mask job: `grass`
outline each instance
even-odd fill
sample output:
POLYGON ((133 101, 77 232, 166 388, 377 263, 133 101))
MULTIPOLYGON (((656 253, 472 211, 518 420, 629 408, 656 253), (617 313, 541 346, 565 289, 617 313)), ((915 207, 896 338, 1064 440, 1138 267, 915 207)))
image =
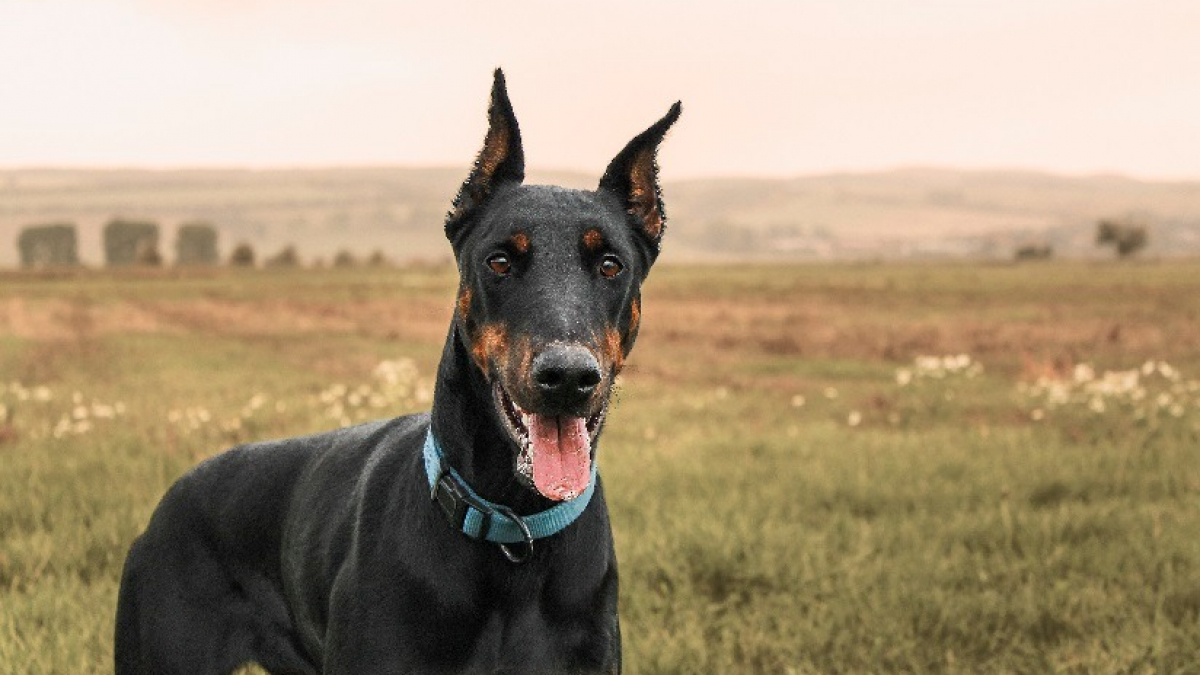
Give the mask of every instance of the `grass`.
MULTIPOLYGON (((1200 671, 1200 367, 1200 268, 1191 263, 1061 264, 1025 266, 877 265, 775 267, 663 267, 647 284, 643 332, 623 380, 600 452, 622 568, 622 616, 628 672, 907 673, 1184 673, 1200 671), (1174 380, 1155 372, 1138 377, 1142 393, 1094 393, 1105 370, 1141 369, 1146 361, 1168 361, 1178 372, 1174 380), (981 372, 921 372, 915 356, 969 353, 981 372), (1094 380, 1075 366, 1094 364, 1094 380)), ((17 673, 110 672, 114 594, 125 551, 171 480, 203 457, 243 440, 290 435, 423 408, 454 298, 452 273, 434 268, 277 273, 8 275, 0 286, 0 593, 0 671, 17 673), (371 375, 378 363, 397 359, 404 376, 390 383, 371 375)))

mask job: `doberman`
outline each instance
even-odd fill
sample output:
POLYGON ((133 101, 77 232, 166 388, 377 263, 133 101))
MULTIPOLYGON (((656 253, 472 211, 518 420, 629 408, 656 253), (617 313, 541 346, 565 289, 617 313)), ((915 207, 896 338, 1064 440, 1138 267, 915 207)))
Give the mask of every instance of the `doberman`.
POLYGON ((171 486, 127 556, 116 616, 115 672, 217 674, 254 661, 272 673, 614 673, 621 667, 616 564, 608 513, 594 458, 613 383, 638 335, 641 285, 657 257, 665 223, 656 158, 658 146, 680 113, 680 104, 629 143, 612 161, 595 192, 525 184, 521 136, 500 69, 495 72, 485 142, 444 223, 461 277, 454 314, 437 373, 432 411, 305 437, 239 446, 200 464, 171 486))

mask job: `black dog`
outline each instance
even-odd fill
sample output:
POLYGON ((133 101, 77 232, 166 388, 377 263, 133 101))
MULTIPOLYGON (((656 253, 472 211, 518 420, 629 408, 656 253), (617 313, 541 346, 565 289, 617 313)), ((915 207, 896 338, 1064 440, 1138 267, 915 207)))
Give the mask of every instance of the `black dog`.
POLYGON ((679 104, 617 154, 594 192, 523 184, 524 162, 520 135, 500 70, 496 71, 485 144, 444 225, 461 271, 456 310, 439 366, 432 412, 301 438, 242 446, 202 463, 171 487, 127 557, 119 594, 115 645, 117 674, 158 673, 217 674, 254 660, 273 673, 619 673, 621 661, 616 566, 608 514, 594 459, 612 385, 639 332, 640 285, 657 257, 665 220, 657 179, 656 148, 681 111, 679 104))

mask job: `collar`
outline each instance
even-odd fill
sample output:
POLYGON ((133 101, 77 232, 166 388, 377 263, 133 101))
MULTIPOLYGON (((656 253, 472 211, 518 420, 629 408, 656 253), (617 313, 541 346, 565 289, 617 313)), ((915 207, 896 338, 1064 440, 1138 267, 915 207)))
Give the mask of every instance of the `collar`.
POLYGON ((584 492, 576 498, 564 501, 544 511, 527 516, 519 516, 506 506, 493 503, 479 496, 446 461, 443 452, 430 426, 424 445, 424 461, 432 500, 437 502, 453 527, 470 537, 498 544, 508 559, 515 563, 524 562, 532 552, 533 540, 551 536, 563 530, 577 519, 590 503, 598 478, 596 462, 592 462, 591 474, 588 486, 584 492), (525 542, 526 550, 523 556, 516 556, 506 545, 525 542))

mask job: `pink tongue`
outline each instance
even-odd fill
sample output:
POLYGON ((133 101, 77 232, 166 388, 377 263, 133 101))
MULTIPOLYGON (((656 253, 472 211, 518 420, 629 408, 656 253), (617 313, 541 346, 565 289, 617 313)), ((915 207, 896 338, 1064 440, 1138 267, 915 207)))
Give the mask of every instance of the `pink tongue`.
POLYGON ((587 488, 590 477, 590 445, 585 418, 530 415, 528 419, 531 442, 533 482, 538 491, 547 498, 560 501, 577 497, 587 488))

